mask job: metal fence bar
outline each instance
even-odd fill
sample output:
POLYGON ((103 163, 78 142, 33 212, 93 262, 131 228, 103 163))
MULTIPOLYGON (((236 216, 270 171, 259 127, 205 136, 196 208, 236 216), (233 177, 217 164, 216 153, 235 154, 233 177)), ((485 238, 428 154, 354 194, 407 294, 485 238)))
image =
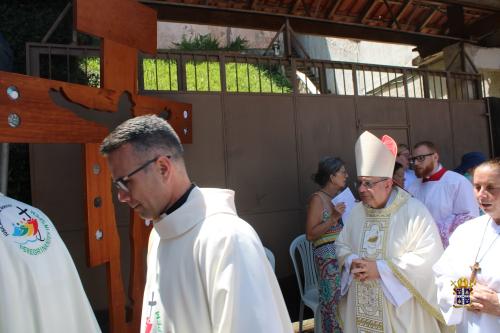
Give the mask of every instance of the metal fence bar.
POLYGON ((346 83, 345 78, 345 70, 346 69, 342 68, 343 85, 344 90, 342 91, 344 91, 344 95, 347 95, 346 83))
POLYGON ((209 60, 208 55, 205 55, 207 71, 207 87, 208 91, 211 91, 210 84, 210 75, 209 60))
POLYGON ((67 82, 71 82, 71 78, 70 74, 71 70, 70 69, 70 63, 69 58, 70 56, 67 48, 66 60, 66 64, 67 70, 66 69, 67 75, 67 82))
POLYGON ((172 83, 172 60, 169 58, 167 58, 168 68, 168 72, 169 86, 169 90, 173 90, 172 83))
POLYGON ((250 92, 251 91, 250 86, 250 72, 249 67, 248 58, 244 59, 246 60, 246 64, 247 76, 248 92, 250 92))
POLYGON ((158 71, 158 58, 156 57, 154 58, 155 72, 155 77, 156 89, 159 90, 159 86, 158 71))
POLYGON ((48 68, 49 66, 48 75, 49 79, 52 79, 52 49, 50 46, 48 49, 48 61, 49 65, 48 68))

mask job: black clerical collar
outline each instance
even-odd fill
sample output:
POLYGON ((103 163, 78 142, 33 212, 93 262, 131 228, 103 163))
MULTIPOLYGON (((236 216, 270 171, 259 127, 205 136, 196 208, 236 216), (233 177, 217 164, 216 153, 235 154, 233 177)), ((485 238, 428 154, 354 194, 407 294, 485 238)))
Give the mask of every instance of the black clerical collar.
POLYGON ((191 184, 191 185, 183 195, 169 208, 164 211, 164 213, 168 215, 172 213, 179 208, 186 202, 188 197, 190 193, 196 186, 195 184, 191 184))

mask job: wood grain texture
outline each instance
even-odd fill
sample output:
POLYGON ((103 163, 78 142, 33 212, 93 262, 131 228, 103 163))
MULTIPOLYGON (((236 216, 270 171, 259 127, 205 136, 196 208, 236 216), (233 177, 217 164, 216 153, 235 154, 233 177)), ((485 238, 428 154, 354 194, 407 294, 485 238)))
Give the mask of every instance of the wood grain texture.
MULTIPOLYGON (((118 111, 118 103, 126 87, 122 86, 122 90, 100 89, 60 81, 50 80, 0 71, 0 142, 29 143, 99 143, 109 132, 108 126, 111 120, 99 122, 102 117, 95 114, 100 112, 110 115, 118 111), (81 108, 83 114, 88 114, 88 120, 78 116, 67 108, 56 104, 49 93, 50 91, 59 92, 65 97, 66 103, 81 108), (9 86, 16 86, 20 94, 19 100, 12 100, 7 96, 6 91, 9 86), (21 120, 20 127, 14 128, 9 126, 7 119, 10 114, 17 114, 21 120)), ((189 104, 133 94, 129 94, 132 104, 132 115, 157 114, 170 110, 169 122, 178 134, 182 143, 192 143, 192 106, 189 104), (188 118, 184 118, 184 111, 187 111, 188 118)), ((110 80, 117 85, 127 80, 110 80)))
POLYGON ((140 4, 134 0, 75 0, 74 12, 76 30, 109 40, 152 54, 156 54, 157 46, 157 14, 155 10, 146 6, 140 4))
POLYGON ((98 142, 109 132, 105 126, 80 118, 70 111, 55 104, 49 96, 50 88, 58 91, 62 89, 69 98, 82 105, 88 105, 99 109, 108 110, 112 108, 118 96, 115 92, 66 83, 58 81, 54 81, 17 74, 0 72, 0 141, 7 142, 46 143, 75 143, 98 142), (7 117, 11 114, 17 114, 21 120, 20 126, 16 128, 10 127, 7 122, 7 117), (18 88, 20 95, 17 100, 11 100, 6 93, 7 88, 12 85, 18 88))
POLYGON ((137 91, 137 77, 138 53, 137 49, 131 47, 111 40, 103 39, 101 51, 103 66, 103 70, 101 74, 101 83, 103 87, 119 91, 125 90, 135 94, 137 91))
POLYGON ((85 144, 84 155, 84 169, 86 193, 85 201, 86 209, 88 256, 88 262, 91 268, 106 263, 106 268, 109 304, 109 318, 111 332, 126 332, 127 326, 125 315, 125 295, 121 268, 120 253, 120 238, 118 233, 111 189, 111 175, 105 159, 99 152, 99 144, 91 143, 85 144), (98 239, 95 235, 98 231, 102 232, 102 238, 98 239), (98 200, 100 205, 95 205, 98 200))

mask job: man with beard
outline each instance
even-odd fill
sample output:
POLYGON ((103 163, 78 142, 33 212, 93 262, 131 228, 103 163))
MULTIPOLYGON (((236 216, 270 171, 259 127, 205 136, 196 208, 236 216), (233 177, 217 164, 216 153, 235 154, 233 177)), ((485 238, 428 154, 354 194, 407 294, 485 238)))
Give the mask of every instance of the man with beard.
POLYGON ((421 202, 413 198, 401 188, 392 186, 392 175, 396 157, 396 144, 392 138, 385 136, 380 140, 369 132, 364 132, 356 142, 355 151, 358 180, 358 191, 362 201, 354 206, 336 243, 339 266, 342 267, 341 292, 340 312, 344 332, 403 332, 414 333, 443 331, 445 325, 437 304, 436 285, 428 282, 432 273, 431 267, 439 258, 443 251, 438 231, 430 213, 421 202))
POLYGON ((470 182, 463 176, 455 172, 447 170, 439 163, 439 154, 437 148, 432 142, 426 141, 422 141, 415 145, 413 151, 413 156, 411 160, 414 165, 415 176, 420 177, 407 189, 414 197, 422 201, 430 211, 438 227, 443 245, 447 248, 449 237, 458 225, 479 215, 479 208, 474 196, 473 188, 470 182))

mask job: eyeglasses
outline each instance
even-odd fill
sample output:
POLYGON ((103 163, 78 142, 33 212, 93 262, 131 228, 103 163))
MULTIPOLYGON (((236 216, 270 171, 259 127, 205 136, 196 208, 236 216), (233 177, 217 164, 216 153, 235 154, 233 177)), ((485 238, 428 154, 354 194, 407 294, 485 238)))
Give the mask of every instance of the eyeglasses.
POLYGON ((388 178, 382 178, 382 179, 375 181, 361 181, 355 182, 356 189, 357 188, 361 188, 359 187, 363 186, 368 189, 372 189, 375 185, 381 182, 390 179, 388 178))
MULTIPOLYGON (((130 191, 127 185, 127 184, 132 176, 144 169, 152 163, 156 162, 162 155, 161 155, 149 160, 139 167, 127 175, 119 178, 113 181, 114 186, 119 190, 126 192, 130 191)), ((171 156, 167 155, 166 156, 167 158, 171 158, 171 156)))
POLYGON ((414 164, 416 162, 414 161, 422 162, 424 161, 426 157, 436 154, 433 151, 433 153, 425 154, 412 157, 408 160, 410 160, 410 163, 414 164))

